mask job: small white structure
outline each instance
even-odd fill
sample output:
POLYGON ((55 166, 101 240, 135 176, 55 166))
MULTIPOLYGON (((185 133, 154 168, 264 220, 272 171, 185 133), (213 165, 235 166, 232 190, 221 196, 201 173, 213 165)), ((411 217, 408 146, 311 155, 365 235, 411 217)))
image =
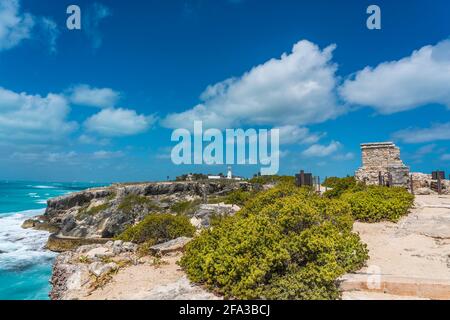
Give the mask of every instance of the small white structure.
POLYGON ((239 181, 244 180, 240 177, 234 177, 232 173, 232 169, 231 166, 228 166, 227 172, 227 176, 226 177, 222 175, 223 176, 217 175, 210 175, 209 174, 208 179, 213 180, 218 180, 222 179, 233 180, 239 181))
POLYGON ((228 166, 227 177, 227 179, 233 179, 232 170, 231 166, 228 166))

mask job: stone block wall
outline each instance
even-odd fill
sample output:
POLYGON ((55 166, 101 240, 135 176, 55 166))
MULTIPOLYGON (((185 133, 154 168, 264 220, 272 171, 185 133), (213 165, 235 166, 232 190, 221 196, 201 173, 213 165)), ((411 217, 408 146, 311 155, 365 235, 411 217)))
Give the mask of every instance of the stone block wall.
POLYGON ((362 166, 355 173, 355 177, 358 181, 363 182, 369 185, 378 185, 380 171, 385 183, 389 183, 389 176, 392 176, 392 186, 398 186, 409 187, 409 176, 410 170, 402 161, 400 157, 400 150, 393 142, 379 142, 377 143, 369 143, 361 144, 362 160, 362 166))

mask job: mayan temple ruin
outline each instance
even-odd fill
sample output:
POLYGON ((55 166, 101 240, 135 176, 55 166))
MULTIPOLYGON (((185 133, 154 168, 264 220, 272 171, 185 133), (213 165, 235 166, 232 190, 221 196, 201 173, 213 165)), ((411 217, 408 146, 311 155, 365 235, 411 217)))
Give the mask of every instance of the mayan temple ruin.
POLYGON ((379 142, 377 143, 367 143, 361 144, 362 158, 362 166, 356 171, 355 175, 356 179, 369 185, 384 185, 409 187, 409 177, 410 169, 402 161, 400 157, 400 149, 392 142, 379 142))

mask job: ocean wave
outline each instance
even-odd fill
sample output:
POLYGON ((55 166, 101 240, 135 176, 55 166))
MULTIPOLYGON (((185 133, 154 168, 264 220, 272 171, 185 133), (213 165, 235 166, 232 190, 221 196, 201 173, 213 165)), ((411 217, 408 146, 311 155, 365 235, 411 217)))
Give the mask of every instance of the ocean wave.
POLYGON ((47 200, 39 200, 35 201, 35 203, 40 204, 47 204, 47 200))
POLYGON ((40 196, 36 193, 28 193, 28 196, 32 198, 40 198, 40 196))
POLYGON ((56 189, 58 188, 54 186, 40 185, 31 185, 28 187, 30 187, 38 189, 56 189))
POLYGON ((40 263, 48 263, 55 257, 55 253, 49 251, 44 249, 49 234, 45 231, 38 231, 30 229, 23 229, 21 226, 25 219, 44 213, 44 208, 37 210, 30 210, 14 213, 10 213, 0 218, 0 270, 14 271, 26 269, 40 263))

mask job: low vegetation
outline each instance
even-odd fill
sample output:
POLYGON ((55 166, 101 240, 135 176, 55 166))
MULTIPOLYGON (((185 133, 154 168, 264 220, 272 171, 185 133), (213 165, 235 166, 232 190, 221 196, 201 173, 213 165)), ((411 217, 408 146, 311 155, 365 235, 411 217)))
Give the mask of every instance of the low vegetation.
POLYGON ((240 189, 231 192, 225 196, 224 202, 227 204, 232 204, 237 205, 242 207, 249 200, 255 195, 255 192, 248 191, 244 191, 240 189))
POLYGON ((119 210, 126 213, 130 213, 137 208, 144 209, 146 209, 150 211, 158 210, 159 208, 152 200, 144 196, 142 196, 134 194, 129 194, 122 199, 118 207, 118 211, 119 210))
POLYGON ((95 206, 89 209, 86 207, 81 208, 78 213, 76 218, 79 220, 81 220, 89 216, 93 216, 96 215, 101 212, 106 210, 110 207, 110 203, 108 202, 103 204, 95 206))
POLYGON ((370 186, 361 191, 346 192, 340 197, 350 205, 352 214, 356 220, 367 222, 376 222, 385 220, 395 222, 408 213, 413 204, 414 198, 406 189, 397 187, 370 186))
POLYGON ((329 198, 337 198, 341 196, 344 192, 353 191, 360 191, 364 189, 364 185, 357 182, 355 178, 349 176, 343 178, 331 177, 327 178, 322 185, 330 189, 325 192, 324 195, 329 198))
POLYGON ((192 225, 187 217, 182 215, 160 214, 151 214, 147 216, 139 223, 126 229, 123 233, 118 236, 117 239, 125 241, 130 241, 139 244, 146 244, 151 245, 164 242, 184 236, 191 237, 195 234, 195 227, 192 225))
POLYGON ((331 198, 338 198, 346 202, 350 205, 352 214, 355 219, 360 221, 369 222, 390 221, 395 222, 408 213, 413 204, 414 198, 405 188, 397 187, 371 186, 366 186, 356 181, 354 177, 337 178, 333 177, 326 180, 324 184, 332 189, 325 192, 325 196, 331 198))
POLYGON ((265 185, 266 184, 276 184, 281 182, 288 183, 294 183, 295 178, 293 176, 289 176, 269 175, 266 175, 262 176, 256 176, 249 180, 250 183, 265 185))
POLYGON ((340 200, 323 198, 304 188, 296 188, 291 181, 282 183, 247 200, 243 209, 235 215, 221 219, 211 229, 203 231, 200 236, 187 245, 186 252, 180 263, 192 281, 204 284, 228 297, 243 299, 337 299, 340 295, 336 281, 338 277, 347 272, 361 268, 368 257, 365 245, 360 242, 359 236, 351 231, 353 222, 349 204, 340 200))
POLYGON ((188 215, 193 214, 195 210, 199 205, 202 202, 199 200, 193 200, 191 201, 180 201, 173 204, 170 208, 170 209, 173 213, 180 214, 188 215))

